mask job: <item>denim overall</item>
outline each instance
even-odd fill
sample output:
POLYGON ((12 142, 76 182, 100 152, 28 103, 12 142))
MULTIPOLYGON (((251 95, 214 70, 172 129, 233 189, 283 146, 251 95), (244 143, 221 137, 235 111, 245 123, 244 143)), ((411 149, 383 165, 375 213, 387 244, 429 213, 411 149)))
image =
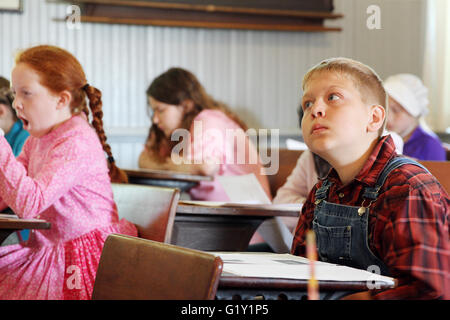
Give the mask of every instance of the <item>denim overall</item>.
POLYGON ((339 264, 365 270, 376 270, 383 275, 389 276, 388 268, 380 259, 373 254, 368 245, 368 226, 369 208, 371 204, 377 200, 378 193, 390 172, 395 169, 404 164, 413 164, 421 167, 427 171, 422 165, 410 159, 401 157, 395 157, 385 167, 378 179, 374 187, 365 187, 363 195, 363 201, 361 207, 343 205, 327 202, 328 190, 331 185, 327 178, 321 187, 315 191, 315 205, 313 227, 316 236, 318 252, 321 261, 339 264))

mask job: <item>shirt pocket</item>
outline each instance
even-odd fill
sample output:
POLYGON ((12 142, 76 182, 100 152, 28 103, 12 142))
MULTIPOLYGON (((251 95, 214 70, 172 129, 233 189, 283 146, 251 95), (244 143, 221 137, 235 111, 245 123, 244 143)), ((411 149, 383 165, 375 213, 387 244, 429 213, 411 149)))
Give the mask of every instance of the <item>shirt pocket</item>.
POLYGON ((351 237, 352 229, 350 225, 346 226, 339 226, 331 227, 320 225, 315 219, 313 222, 313 228, 316 234, 318 253, 321 261, 341 264, 345 261, 351 260, 351 237))

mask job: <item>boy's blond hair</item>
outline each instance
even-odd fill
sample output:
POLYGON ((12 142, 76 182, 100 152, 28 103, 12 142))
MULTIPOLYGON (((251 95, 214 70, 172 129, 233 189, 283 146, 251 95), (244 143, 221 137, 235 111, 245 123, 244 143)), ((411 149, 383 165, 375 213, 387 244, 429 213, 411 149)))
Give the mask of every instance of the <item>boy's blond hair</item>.
POLYGON ((305 75, 303 79, 302 86, 303 91, 305 90, 305 86, 311 79, 315 75, 321 72, 334 72, 347 77, 352 81, 359 92, 362 100, 364 103, 374 105, 379 105, 383 107, 385 111, 385 118, 382 126, 379 131, 379 136, 382 135, 386 126, 388 107, 388 97, 381 79, 373 69, 363 63, 347 58, 339 57, 324 60, 310 69, 305 75))

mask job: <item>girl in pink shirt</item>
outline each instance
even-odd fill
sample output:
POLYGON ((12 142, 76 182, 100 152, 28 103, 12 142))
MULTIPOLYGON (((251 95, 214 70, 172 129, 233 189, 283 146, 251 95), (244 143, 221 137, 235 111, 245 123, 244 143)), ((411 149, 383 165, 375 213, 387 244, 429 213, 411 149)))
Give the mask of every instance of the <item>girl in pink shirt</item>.
POLYGON ((0 247, 0 299, 90 299, 98 264, 105 239, 111 232, 138 236, 134 224, 123 219, 119 221, 110 181, 125 182, 127 177, 116 167, 103 130, 101 92, 88 84, 81 66, 74 56, 65 50, 51 46, 38 46, 26 50, 18 55, 12 74, 12 87, 15 94, 14 107, 25 128, 30 134, 21 153, 16 160, 5 138, 0 136, 0 210, 10 207, 19 218, 39 218, 51 222, 51 228, 47 230, 33 230, 27 242, 9 246, 0 247), (92 127, 88 122, 90 108, 92 112, 92 127), (89 108, 86 104, 86 96, 89 101, 89 108), (106 162, 105 152, 109 158, 106 162))
MULTIPOLYGON (((152 117, 152 126, 144 149, 139 158, 139 166, 143 168, 158 169, 186 172, 195 174, 216 176, 254 174, 270 199, 271 198, 268 180, 256 149, 246 134, 247 126, 233 113, 224 105, 211 98, 197 79, 191 72, 180 68, 172 68, 153 80, 147 91, 148 100, 152 117)), ((198 186, 191 189, 190 194, 193 199, 212 201, 229 201, 228 197, 219 182, 215 180, 210 182, 201 182, 198 186)))

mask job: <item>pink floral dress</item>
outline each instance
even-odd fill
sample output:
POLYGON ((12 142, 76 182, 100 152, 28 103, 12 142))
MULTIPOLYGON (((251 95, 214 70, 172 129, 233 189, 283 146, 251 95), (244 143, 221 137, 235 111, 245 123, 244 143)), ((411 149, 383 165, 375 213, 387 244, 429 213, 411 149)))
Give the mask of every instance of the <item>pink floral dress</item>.
POLYGON ((0 210, 10 207, 20 218, 36 218, 43 219, 51 223, 51 228, 46 230, 32 230, 29 239, 26 243, 0 247, 0 299, 90 299, 101 252, 107 236, 111 233, 117 233, 137 236, 137 230, 133 224, 123 219, 119 221, 117 210, 113 197, 105 156, 97 135, 84 118, 80 116, 75 116, 41 138, 28 137, 22 152, 16 160, 5 138, 0 136, 0 210))

